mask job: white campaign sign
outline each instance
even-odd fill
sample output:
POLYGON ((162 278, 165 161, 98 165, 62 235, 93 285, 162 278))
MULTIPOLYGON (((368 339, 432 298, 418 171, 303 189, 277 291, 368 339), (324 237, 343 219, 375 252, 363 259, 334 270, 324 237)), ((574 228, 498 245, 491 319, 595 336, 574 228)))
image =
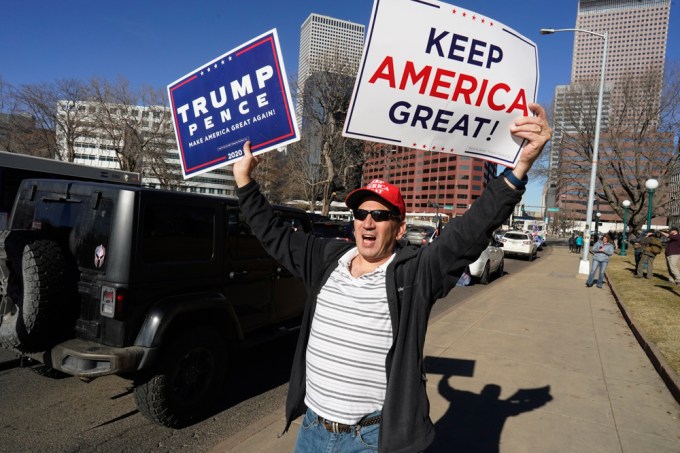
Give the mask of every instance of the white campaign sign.
POLYGON ((528 104, 535 101, 538 89, 538 58, 535 44, 510 28, 494 20, 465 9, 437 1, 423 0, 375 0, 364 53, 343 133, 348 137, 432 151, 469 155, 514 167, 523 142, 510 134, 509 129, 517 116, 529 116, 528 104))

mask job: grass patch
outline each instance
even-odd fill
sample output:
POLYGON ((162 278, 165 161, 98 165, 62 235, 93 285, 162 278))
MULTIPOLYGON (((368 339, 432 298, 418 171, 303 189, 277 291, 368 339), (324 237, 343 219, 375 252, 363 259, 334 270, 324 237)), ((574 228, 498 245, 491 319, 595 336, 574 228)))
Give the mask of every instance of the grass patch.
POLYGON ((629 315, 634 321, 638 328, 643 331, 648 341, 654 344, 663 356, 666 363, 680 376, 680 285, 676 286, 668 281, 667 267, 664 253, 658 255, 654 261, 654 279, 640 279, 632 277, 636 265, 632 251, 626 256, 613 255, 606 270, 608 276, 626 307, 629 315))

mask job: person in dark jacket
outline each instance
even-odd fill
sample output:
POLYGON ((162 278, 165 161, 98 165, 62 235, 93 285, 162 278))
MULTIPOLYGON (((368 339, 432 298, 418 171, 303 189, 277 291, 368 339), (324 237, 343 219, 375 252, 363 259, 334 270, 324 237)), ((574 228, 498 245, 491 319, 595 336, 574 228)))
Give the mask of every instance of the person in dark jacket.
POLYGON ((650 230, 643 239, 640 240, 640 244, 642 251, 641 259, 638 265, 636 274, 633 276, 637 278, 642 278, 646 268, 646 273, 645 278, 650 279, 654 277, 653 270, 654 260, 656 256, 663 251, 663 246, 659 238, 660 235, 653 230, 650 230))
POLYGON ((429 314, 433 304, 456 285, 456 277, 484 251, 493 232, 507 219, 523 195, 528 172, 552 134, 543 108, 536 104, 529 104, 536 116, 518 118, 509 132, 526 141, 515 168, 492 180, 466 214, 450 221, 438 239, 427 247, 399 246, 398 241, 405 233, 405 205, 399 188, 378 179, 350 193, 345 202, 354 214, 355 243, 329 241, 301 231, 294 232, 280 223, 251 175, 259 160, 251 154, 249 141, 244 147, 244 157, 233 165, 233 169, 240 206, 246 220, 267 251, 305 284, 308 296, 290 377, 286 407, 286 432, 294 419, 304 414, 296 445, 296 452, 327 451, 331 443, 336 451, 421 452, 435 439, 434 427, 429 415, 423 350, 429 314))

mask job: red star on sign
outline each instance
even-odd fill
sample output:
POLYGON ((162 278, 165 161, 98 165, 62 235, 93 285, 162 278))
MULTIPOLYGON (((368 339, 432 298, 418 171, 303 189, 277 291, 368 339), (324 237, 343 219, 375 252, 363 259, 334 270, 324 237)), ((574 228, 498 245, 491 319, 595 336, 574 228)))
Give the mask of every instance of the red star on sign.
POLYGON ((466 17, 467 15, 468 14, 464 12, 463 15, 463 17, 466 17))
POLYGON ((476 20, 476 16, 474 16, 472 18, 474 22, 476 20))
POLYGON ((485 23, 485 19, 482 18, 481 21, 483 23, 485 23))
POLYGON ((452 11, 453 14, 456 14, 457 12, 456 8, 455 10, 454 8, 452 11))

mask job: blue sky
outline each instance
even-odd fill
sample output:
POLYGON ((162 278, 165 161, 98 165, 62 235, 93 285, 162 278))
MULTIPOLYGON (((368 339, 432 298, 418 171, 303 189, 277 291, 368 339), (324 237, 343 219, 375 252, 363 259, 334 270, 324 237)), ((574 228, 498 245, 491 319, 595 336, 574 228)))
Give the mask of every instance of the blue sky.
MULTIPOLYGON (((310 13, 322 14, 367 25, 372 9, 373 0, 298 0, 285 2, 278 0, 196 0, 192 2, 172 0, 119 0, 106 2, 94 0, 2 0, 0 35, 0 78, 14 85, 30 84, 72 78, 87 80, 93 76, 114 79, 121 74, 135 85, 149 85, 162 88, 194 69, 250 39, 273 28, 277 29, 288 75, 297 73, 300 25, 310 13)), ((573 33, 540 36, 539 28, 574 28, 577 9, 577 0, 547 2, 543 0, 488 0, 484 1, 458 0, 450 3, 477 12, 507 25, 534 41, 539 47, 540 79, 539 102, 545 106, 550 105, 555 85, 568 83, 570 78, 573 33)), ((666 61, 680 61, 680 26, 672 7, 666 61)), ((541 185, 530 183, 526 205, 540 205, 541 185)))

